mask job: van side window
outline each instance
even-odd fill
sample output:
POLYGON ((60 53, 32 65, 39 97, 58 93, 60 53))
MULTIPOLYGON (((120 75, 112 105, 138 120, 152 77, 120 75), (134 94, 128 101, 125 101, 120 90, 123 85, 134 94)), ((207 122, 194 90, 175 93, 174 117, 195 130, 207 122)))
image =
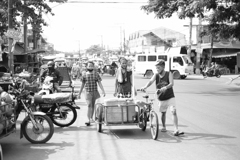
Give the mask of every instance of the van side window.
POLYGON ((157 61, 156 56, 148 56, 148 61, 156 61, 156 59, 157 61))
POLYGON ((145 62, 146 60, 146 56, 138 56, 138 61, 141 62, 145 62))
POLYGON ((162 60, 167 61, 167 56, 165 55, 162 55, 158 56, 158 59, 164 59, 162 60))
POLYGON ((179 63, 182 67, 183 65, 183 61, 181 57, 173 57, 173 62, 179 63))

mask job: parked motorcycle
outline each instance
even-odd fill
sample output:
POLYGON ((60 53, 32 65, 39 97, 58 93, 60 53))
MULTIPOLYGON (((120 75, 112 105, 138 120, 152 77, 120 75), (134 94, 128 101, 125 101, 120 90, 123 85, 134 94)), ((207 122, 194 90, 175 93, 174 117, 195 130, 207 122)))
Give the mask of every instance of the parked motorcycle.
POLYGON ((203 70, 202 74, 204 78, 210 77, 214 77, 217 76, 215 77, 220 78, 221 76, 221 72, 217 69, 214 76, 213 72, 214 74, 213 70, 209 69, 205 72, 203 70))
POLYGON ((105 65, 103 68, 103 75, 105 73, 109 74, 113 76, 115 76, 117 68, 118 67, 114 67, 110 65, 105 65))
POLYGON ((39 95, 43 95, 50 94, 54 93, 54 88, 53 84, 52 80, 53 82, 53 77, 49 76, 46 76, 46 77, 43 82, 42 85, 41 89, 38 93, 39 95))
POLYGON ((10 121, 14 122, 13 128, 14 127, 16 127, 16 122, 22 110, 26 111, 26 116, 22 122, 21 125, 20 134, 20 138, 25 137, 29 142, 38 144, 41 143, 45 143, 49 141, 53 135, 54 131, 54 127, 52 122, 50 118, 44 113, 38 111, 36 112, 32 110, 33 101, 33 96, 27 91, 17 87, 16 83, 13 83, 13 86, 9 86, 9 95, 11 95, 13 101, 16 109, 14 110, 15 114, 14 118, 11 118, 10 121))
POLYGON ((35 94, 34 96, 35 110, 43 112, 47 114, 55 125, 62 127, 66 127, 71 125, 75 122, 77 117, 77 113, 76 109, 80 109, 81 108, 77 106, 75 102, 75 100, 77 97, 78 96, 74 94, 74 89, 72 86, 72 91, 67 93, 56 93, 44 95, 35 94))

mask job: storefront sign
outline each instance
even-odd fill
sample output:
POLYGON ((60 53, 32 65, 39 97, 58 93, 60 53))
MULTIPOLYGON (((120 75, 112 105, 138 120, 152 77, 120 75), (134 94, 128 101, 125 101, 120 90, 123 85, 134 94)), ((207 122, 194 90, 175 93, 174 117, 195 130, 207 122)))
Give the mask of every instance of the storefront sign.
POLYGON ((20 40, 22 37, 22 33, 20 31, 13 29, 9 29, 5 35, 10 38, 11 38, 15 40, 20 40))

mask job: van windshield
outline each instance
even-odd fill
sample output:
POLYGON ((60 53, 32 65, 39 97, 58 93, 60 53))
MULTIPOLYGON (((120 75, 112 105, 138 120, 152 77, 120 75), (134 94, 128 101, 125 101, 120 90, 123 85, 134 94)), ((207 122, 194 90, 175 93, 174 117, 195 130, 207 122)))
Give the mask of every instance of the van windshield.
POLYGON ((192 63, 191 59, 187 56, 183 56, 184 62, 187 64, 192 64, 192 63))

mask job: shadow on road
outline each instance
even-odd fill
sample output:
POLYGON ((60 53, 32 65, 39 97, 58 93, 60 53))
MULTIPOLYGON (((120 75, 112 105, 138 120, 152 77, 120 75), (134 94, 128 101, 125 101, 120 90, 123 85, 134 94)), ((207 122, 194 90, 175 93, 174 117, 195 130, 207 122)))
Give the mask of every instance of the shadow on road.
POLYGON ((67 146, 68 147, 74 146, 74 143, 68 143, 64 141, 57 143, 35 144, 27 143, 21 144, 17 144, 13 142, 11 143, 1 143, 3 149, 4 159, 21 160, 28 160, 32 159, 37 160, 45 160, 49 159, 49 155, 53 154, 60 150, 64 150, 67 146))
POLYGON ((90 125, 92 126, 83 126, 75 127, 73 126, 61 128, 62 127, 55 127, 54 132, 55 133, 62 134, 66 134, 66 132, 72 131, 76 132, 74 131, 96 131, 96 129, 95 124, 90 125))
POLYGON ((169 131, 165 133, 160 132, 160 136, 159 134, 158 140, 159 142, 170 143, 179 143, 183 141, 187 141, 200 140, 198 139, 206 141, 210 140, 219 139, 225 138, 223 139, 230 138, 238 138, 236 137, 224 135, 215 134, 201 133, 191 133, 187 132, 187 134, 185 131, 185 134, 180 136, 175 136, 173 135, 173 131, 171 132, 169 131))
MULTIPOLYGON (((120 139, 143 140, 145 139, 150 140, 152 139, 151 133, 149 128, 147 128, 146 131, 141 131, 141 129, 126 129, 122 130, 122 129, 115 130, 111 130, 111 131, 115 136, 116 138, 120 139)), ((173 143, 180 143, 181 141, 182 140, 178 138, 180 137, 175 137, 171 131, 165 132, 161 132, 159 129, 158 140, 157 138, 156 142, 173 143)))
POLYGON ((216 139, 227 138, 238 138, 236 137, 225 135, 216 134, 200 133, 185 133, 184 140, 195 140, 199 139, 210 140, 216 139))
POLYGON ((135 128, 131 129, 112 129, 110 130, 112 134, 113 135, 118 139, 151 139, 151 134, 149 128, 146 129, 146 131, 142 131, 142 130, 138 128, 135 128))

